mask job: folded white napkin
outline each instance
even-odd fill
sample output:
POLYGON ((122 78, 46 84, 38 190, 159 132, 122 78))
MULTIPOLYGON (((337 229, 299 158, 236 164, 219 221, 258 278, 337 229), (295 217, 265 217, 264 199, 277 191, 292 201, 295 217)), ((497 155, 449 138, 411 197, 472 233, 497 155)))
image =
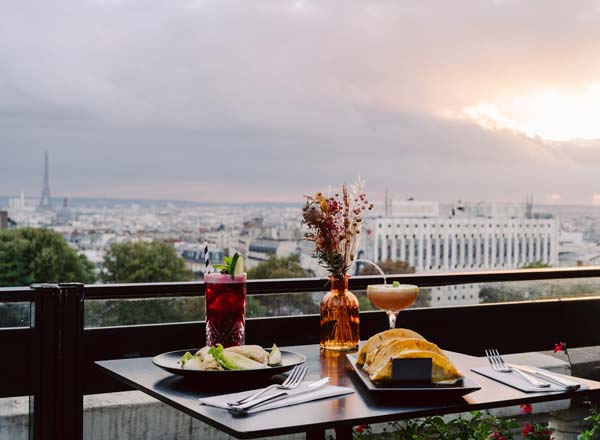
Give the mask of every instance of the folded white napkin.
MULTIPOLYGON (((327 385, 318 388, 313 391, 303 392, 296 395, 292 394, 279 400, 249 409, 246 413, 253 413, 302 403, 326 398, 340 396, 353 393, 355 391, 351 388, 327 385)), ((225 409, 229 409, 228 402, 234 402, 252 394, 259 389, 241 392, 198 399, 201 404, 225 409)), ((278 389, 274 389, 264 394, 260 397, 268 396, 274 393, 282 392, 278 389)))

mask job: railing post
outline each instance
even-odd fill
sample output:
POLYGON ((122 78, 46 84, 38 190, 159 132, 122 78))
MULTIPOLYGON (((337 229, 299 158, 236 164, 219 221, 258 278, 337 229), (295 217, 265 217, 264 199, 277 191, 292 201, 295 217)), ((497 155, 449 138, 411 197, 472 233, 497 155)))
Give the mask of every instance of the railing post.
POLYGON ((30 318, 33 337, 31 358, 35 362, 27 362, 32 370, 32 382, 33 396, 30 400, 30 410, 29 439, 34 440, 39 440, 56 438, 56 423, 59 412, 57 405, 57 390, 56 379, 59 368, 59 336, 58 329, 59 307, 59 287, 55 284, 35 284, 30 287, 36 291, 35 300, 31 306, 30 318))
POLYGON ((31 316, 34 339, 32 357, 35 361, 33 367, 34 389, 32 423, 30 423, 30 439, 35 440, 57 439, 66 440, 77 440, 83 437, 82 355, 83 313, 83 284, 75 283, 67 284, 45 284, 31 285, 37 293, 31 316))
POLYGON ((59 283, 61 317, 59 321, 60 343, 60 361, 57 378, 58 390, 58 403, 61 413, 57 421, 59 438, 65 440, 77 440, 83 438, 83 398, 82 389, 83 373, 82 369, 83 349, 82 343, 83 339, 83 329, 84 285, 80 283, 59 283))

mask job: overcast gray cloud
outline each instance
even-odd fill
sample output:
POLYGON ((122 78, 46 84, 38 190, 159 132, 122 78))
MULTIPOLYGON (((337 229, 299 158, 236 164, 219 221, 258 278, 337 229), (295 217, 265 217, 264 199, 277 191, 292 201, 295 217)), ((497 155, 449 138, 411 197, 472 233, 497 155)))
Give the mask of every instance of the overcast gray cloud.
POLYGON ((491 102, 503 111, 502 103, 542 91, 572 90, 600 81, 600 1, 561 2, 473 1, 424 2, 420 1, 233 1, 65 0, 4 2, 0 9, 0 194, 39 193, 43 150, 50 149, 52 190, 56 195, 163 198, 240 201, 274 200, 293 201, 321 186, 349 181, 360 173, 368 179, 368 190, 378 198, 387 187, 397 196, 447 200, 456 198, 518 200, 533 192, 539 202, 559 193, 561 202, 590 203, 593 193, 600 193, 600 142, 592 139, 559 142, 543 138, 520 133, 518 125, 487 128, 465 115, 463 109, 491 102))

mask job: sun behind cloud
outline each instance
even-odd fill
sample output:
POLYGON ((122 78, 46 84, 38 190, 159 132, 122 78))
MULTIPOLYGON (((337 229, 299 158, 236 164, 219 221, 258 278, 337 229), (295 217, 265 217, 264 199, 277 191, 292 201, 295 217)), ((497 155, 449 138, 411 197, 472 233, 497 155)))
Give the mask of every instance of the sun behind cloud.
POLYGON ((555 141, 566 141, 576 139, 600 139, 600 83, 588 83, 581 87, 562 90, 547 89, 520 96, 516 96, 499 102, 486 102, 466 107, 457 115, 463 119, 471 120, 488 130, 499 130, 506 129, 525 134, 530 137, 539 137, 546 140, 555 141))

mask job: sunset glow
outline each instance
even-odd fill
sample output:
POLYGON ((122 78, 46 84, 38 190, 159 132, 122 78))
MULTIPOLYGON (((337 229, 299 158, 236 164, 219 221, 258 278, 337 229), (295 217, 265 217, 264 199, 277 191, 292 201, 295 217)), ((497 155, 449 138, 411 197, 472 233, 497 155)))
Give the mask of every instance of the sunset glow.
POLYGON ((483 127, 490 130, 500 130, 505 129, 526 134, 531 137, 538 136, 546 140, 561 141, 576 139, 600 139, 600 125, 597 118, 600 113, 600 83, 592 83, 576 89, 564 90, 545 90, 511 98, 497 103, 487 102, 464 108, 460 117, 473 120, 483 127))

